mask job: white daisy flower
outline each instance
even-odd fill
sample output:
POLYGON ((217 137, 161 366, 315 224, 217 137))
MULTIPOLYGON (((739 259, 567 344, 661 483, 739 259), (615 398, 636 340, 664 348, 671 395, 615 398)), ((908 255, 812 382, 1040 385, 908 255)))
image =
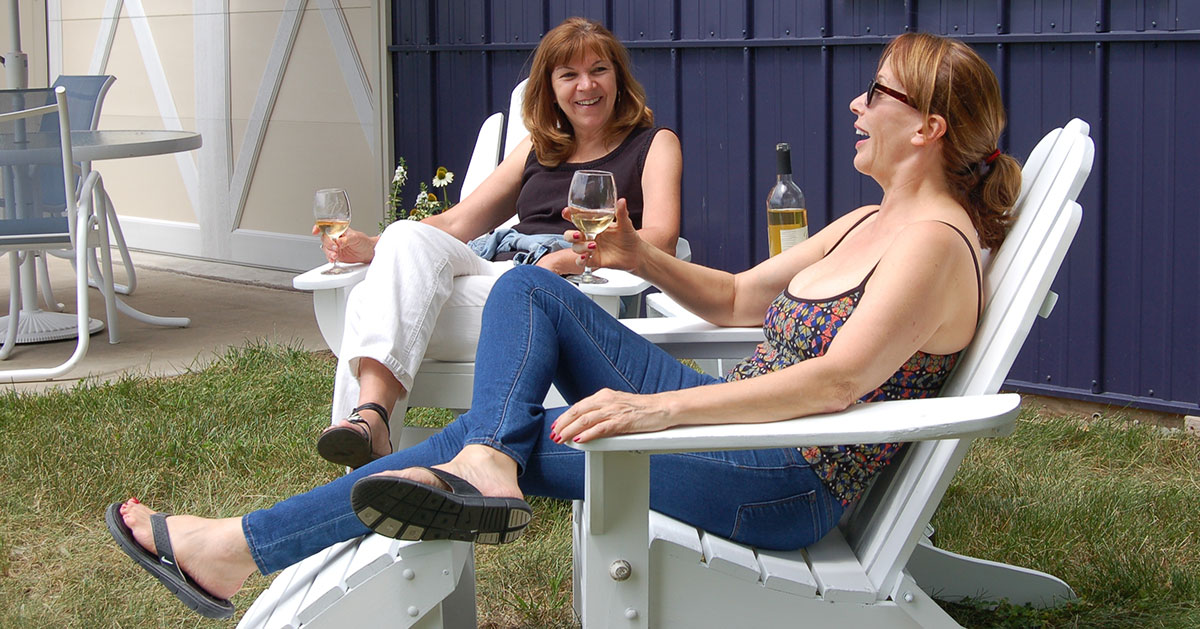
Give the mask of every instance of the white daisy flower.
POLYGON ((435 187, 444 187, 453 182, 453 173, 449 171, 444 167, 439 167, 432 181, 432 185, 435 187))

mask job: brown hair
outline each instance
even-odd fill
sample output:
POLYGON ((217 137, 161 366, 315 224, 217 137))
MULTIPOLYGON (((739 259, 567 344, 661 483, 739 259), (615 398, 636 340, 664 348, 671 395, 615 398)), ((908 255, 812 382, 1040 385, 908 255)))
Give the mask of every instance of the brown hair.
POLYGON ((983 247, 993 249, 1002 242, 1014 217, 1010 211, 1020 192, 1021 178, 1020 164, 1011 156, 1004 154, 993 155, 1007 121, 997 80, 991 69, 979 55, 960 41, 925 33, 904 33, 890 42, 881 56, 879 67, 890 60, 891 67, 915 107, 925 115, 936 114, 945 118, 947 129, 942 141, 944 173, 951 192, 967 210, 983 247))
POLYGON ((551 74, 554 68, 569 62, 588 51, 612 63, 617 82, 617 94, 612 118, 605 131, 606 139, 618 137, 635 128, 653 125, 653 113, 646 105, 645 91, 632 74, 628 52, 612 33, 599 23, 585 18, 571 17, 545 35, 534 53, 530 75, 525 91, 522 112, 525 124, 529 128, 535 153, 540 163, 552 167, 565 161, 575 150, 576 140, 571 123, 557 105, 551 82, 551 74))

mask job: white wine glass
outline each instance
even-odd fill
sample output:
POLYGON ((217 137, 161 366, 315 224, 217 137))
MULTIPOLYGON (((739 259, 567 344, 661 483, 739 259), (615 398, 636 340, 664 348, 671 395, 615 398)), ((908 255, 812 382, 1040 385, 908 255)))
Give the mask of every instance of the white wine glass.
MULTIPOLYGON (((617 195, 613 174, 607 171, 591 170, 580 170, 573 175, 567 202, 571 212, 571 220, 584 236, 587 241, 594 241, 595 237, 609 227, 614 220, 617 195)), ((592 274, 590 266, 585 262, 584 273, 565 278, 579 284, 599 284, 608 283, 607 279, 592 274)))
MULTIPOLYGON (((313 212, 316 224, 323 236, 331 240, 335 239, 348 229, 351 217, 351 209, 345 189, 331 188, 318 190, 314 195, 313 212)), ((321 274, 334 275, 349 272, 334 259, 333 265, 321 274)))

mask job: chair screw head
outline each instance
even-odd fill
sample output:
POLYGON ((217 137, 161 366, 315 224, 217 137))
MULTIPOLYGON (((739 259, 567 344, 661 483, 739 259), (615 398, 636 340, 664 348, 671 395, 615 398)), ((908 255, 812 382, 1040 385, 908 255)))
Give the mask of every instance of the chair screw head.
POLYGON ((415 577, 415 572, 411 569, 406 569, 402 571, 402 575, 405 580, 413 580, 415 577))
POLYGON ((416 618, 420 613, 418 608, 414 606, 410 606, 407 610, 408 616, 416 618))
POLYGON ((632 570, 630 565, 627 560, 620 559, 613 562, 610 566, 609 574, 612 579, 616 581, 623 581, 628 579, 631 575, 632 570))
POLYGON ((910 592, 905 592, 903 595, 903 600, 908 603, 911 603, 914 599, 914 595, 910 592))
POLYGON ((627 608, 624 613, 625 618, 628 620, 634 620, 638 618, 638 613, 636 609, 631 608, 627 608))

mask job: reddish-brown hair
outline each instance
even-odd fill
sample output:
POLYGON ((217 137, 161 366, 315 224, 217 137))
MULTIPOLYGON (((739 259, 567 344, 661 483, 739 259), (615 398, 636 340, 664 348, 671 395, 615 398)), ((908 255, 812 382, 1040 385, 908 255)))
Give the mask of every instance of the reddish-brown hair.
POLYGON ((526 126, 530 131, 534 150, 540 163, 553 167, 565 161, 575 150, 576 140, 571 123, 557 105, 551 82, 551 74, 554 69, 590 52, 612 63, 617 82, 617 94, 612 118, 605 131, 606 139, 616 138, 635 128, 653 125, 653 113, 646 105, 645 91, 632 74, 630 58, 626 49, 611 32, 597 21, 572 16, 544 36, 534 54, 530 75, 525 91, 522 112, 526 126))
POLYGON ((887 60, 914 107, 926 115, 941 115, 946 121, 947 131, 943 137, 942 150, 945 177, 952 193, 968 212, 983 247, 994 248, 1002 242, 1013 219, 1011 210, 1020 192, 1021 168, 1017 160, 1005 154, 993 156, 1007 121, 997 80, 991 69, 979 55, 960 41, 925 33, 904 33, 890 42, 881 56, 879 67, 887 60))

